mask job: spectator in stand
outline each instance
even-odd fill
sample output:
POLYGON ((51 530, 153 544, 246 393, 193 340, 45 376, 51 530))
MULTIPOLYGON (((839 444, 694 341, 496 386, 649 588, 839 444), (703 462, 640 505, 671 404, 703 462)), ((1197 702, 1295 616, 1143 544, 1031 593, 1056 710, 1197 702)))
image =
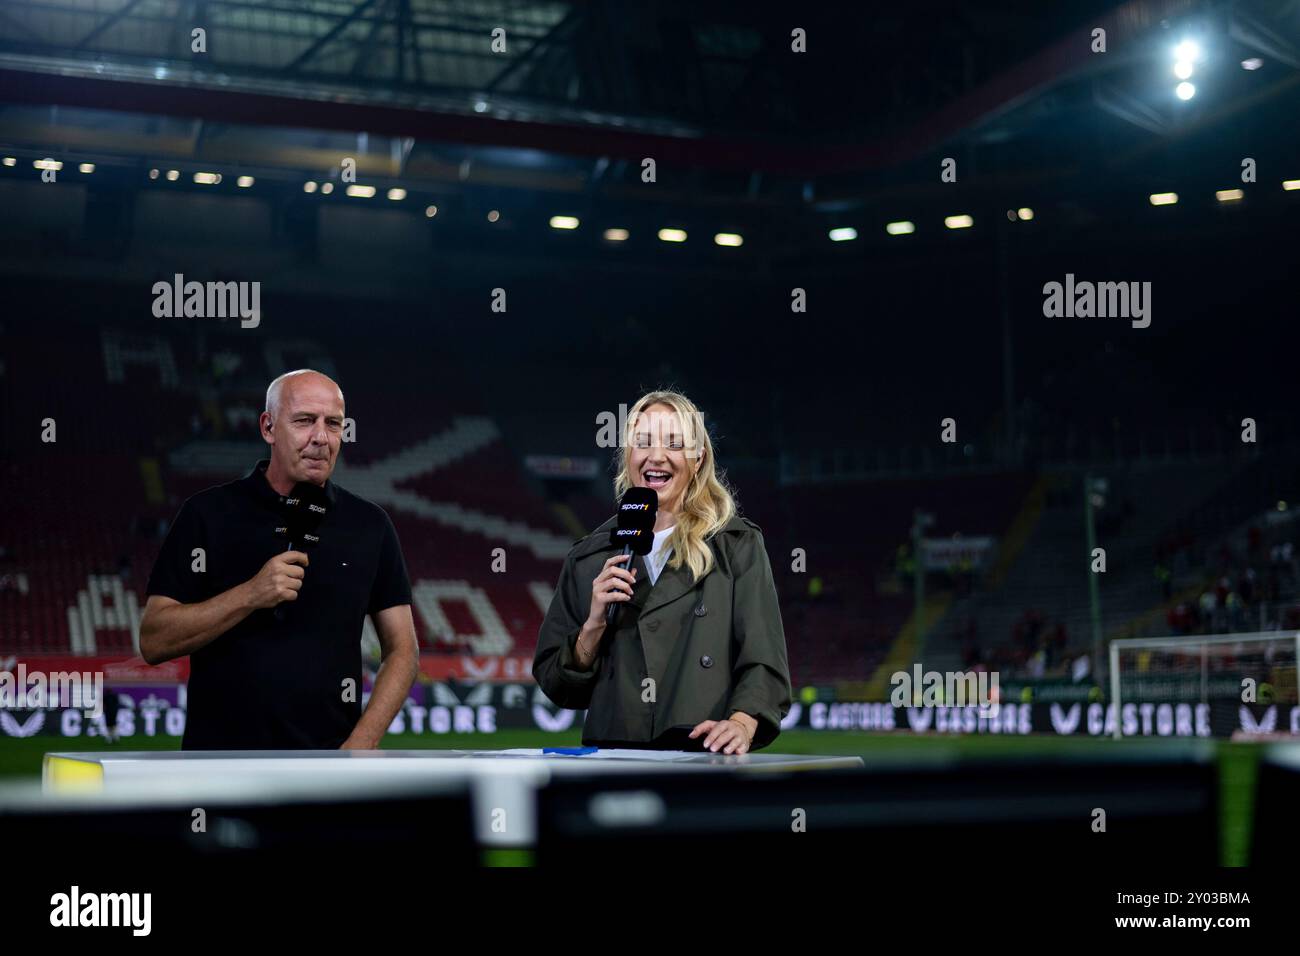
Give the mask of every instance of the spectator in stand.
POLYGON ((1209 633, 1217 606, 1217 600, 1213 591, 1207 588, 1202 594, 1200 598, 1201 633, 1209 633))
POLYGON ((1163 598, 1167 602, 1171 596, 1171 574, 1169 569, 1162 561, 1157 563, 1154 572, 1156 578, 1160 585, 1163 598))
POLYGON ((1230 591, 1225 601, 1229 628, 1233 631, 1241 631, 1245 629, 1245 621, 1243 604, 1240 596, 1234 591, 1230 591))
POLYGON ((1186 602, 1180 602, 1167 613, 1167 623, 1172 633, 1179 636, 1191 634, 1196 626, 1193 609, 1186 602))

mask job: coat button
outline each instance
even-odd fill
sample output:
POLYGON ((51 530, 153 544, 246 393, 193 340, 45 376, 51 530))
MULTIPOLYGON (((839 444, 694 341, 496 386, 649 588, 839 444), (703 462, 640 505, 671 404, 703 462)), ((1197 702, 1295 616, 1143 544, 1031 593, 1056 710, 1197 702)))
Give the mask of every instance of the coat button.
POLYGON ((649 630, 653 631, 658 629, 660 622, 657 620, 651 620, 646 622, 646 626, 649 630))
POLYGON ((694 615, 698 617, 703 617, 708 613, 707 608, 703 606, 698 606, 694 611, 694 615))
POLYGON ((711 656, 707 655, 703 655, 700 659, 701 666, 707 669, 712 667, 714 662, 711 656))

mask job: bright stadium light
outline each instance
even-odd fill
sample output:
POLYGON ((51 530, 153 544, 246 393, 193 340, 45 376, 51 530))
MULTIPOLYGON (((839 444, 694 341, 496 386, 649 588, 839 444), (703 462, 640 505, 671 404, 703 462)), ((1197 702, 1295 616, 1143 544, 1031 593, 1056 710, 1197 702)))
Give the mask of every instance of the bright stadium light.
POLYGON ((1193 62, 1199 59, 1201 54, 1200 47, 1195 41, 1189 40, 1184 40, 1177 45, 1174 49, 1174 54, 1176 61, 1189 62, 1193 62))
POLYGON ((973 218, 969 215, 963 214, 945 217, 944 223, 946 227, 950 229, 957 229, 968 228, 973 225, 973 218))
POLYGON ((573 230, 577 229, 580 223, 577 217, 562 215, 550 216, 549 224, 551 228, 559 230, 573 230))
POLYGON ((303 191, 310 194, 316 192, 317 188, 317 183, 314 181, 306 181, 303 186, 303 191))
POLYGON ((219 184, 221 178, 219 174, 208 172, 197 172, 193 175, 193 179, 196 184, 211 185, 219 184))
POLYGON ((58 171, 63 168, 63 162, 51 159, 42 159, 33 161, 34 168, 44 170, 51 170, 58 171))
POLYGON ((391 201, 401 201, 405 199, 407 195, 407 191, 403 188, 397 187, 388 189, 387 198, 391 201))
POLYGON ((156 180, 159 176, 159 171, 157 168, 153 168, 149 171, 148 175, 151 180, 156 180))
POLYGON ((87 174, 93 174, 96 168, 95 164, 91 163, 81 163, 78 168, 80 173, 87 174))
POLYGON ((180 175, 179 171, 175 169, 167 170, 166 179, 170 182, 174 182, 178 180, 180 175))
POLYGON ((662 241, 680 243, 686 241, 687 234, 684 230, 673 228, 664 228, 657 231, 658 238, 662 241))
POLYGON ((1149 196, 1150 203, 1154 206, 1172 205, 1178 203, 1178 195, 1173 192, 1166 192, 1164 193, 1154 193, 1149 196))
POLYGON ((905 235, 913 233, 915 229, 914 223, 910 221, 894 221, 886 224, 886 232, 890 235, 905 235))
POLYGON ((622 228, 609 228, 604 231, 603 237, 606 241, 613 242, 621 242, 626 241, 629 237, 629 230, 622 228))
POLYGON ((1244 70, 1253 71, 1260 69, 1263 65, 1262 59, 1258 57, 1252 57, 1241 61, 1241 66, 1244 70))
POLYGON ((1174 74, 1180 80, 1188 80, 1193 75, 1194 67, 1191 61, 1185 60, 1180 60, 1175 63, 1174 68, 1174 74))
POLYGON ((373 185, 351 184, 346 188, 346 194, 351 197, 358 198, 373 198, 376 193, 376 189, 373 185))
POLYGON ((743 243, 743 238, 740 234, 726 233, 717 233, 714 238, 715 244, 728 247, 740 247, 743 243))
POLYGON ((1021 220, 1028 221, 1032 220, 1034 217, 1034 210, 1030 207, 1020 207, 1017 211, 1018 216, 1021 220))
POLYGON ((3 158, 3 165, 7 167, 12 167, 16 165, 16 158, 7 156, 3 158))
POLYGON ((858 233, 854 227, 838 227, 829 230, 829 237, 831 241, 839 242, 856 240, 858 233))
POLYGON ((1284 190, 1289 191, 1300 190, 1300 180, 1285 180, 1282 184, 1284 190))
POLYGON ((495 209, 488 211, 487 218, 489 222, 496 223, 500 218, 500 212, 495 209))
POLYGON ((252 186, 255 181, 254 177, 246 175, 238 177, 236 185, 240 188, 248 188, 252 186))
POLYGON ((321 189, 322 194, 328 195, 332 193, 334 189, 334 184, 328 181, 322 184, 321 189))
POLYGON ((1180 100, 1186 101, 1191 99, 1195 95, 1196 91, 1195 85, 1189 82, 1180 82, 1175 89, 1175 93, 1180 100))
POLYGON ((1238 201, 1244 197, 1244 191, 1238 188, 1222 190, 1216 191, 1215 195, 1217 200, 1222 203, 1238 201))
POLYGON ((428 205, 425 210, 425 216, 428 218, 432 218, 436 215, 438 210, 436 205, 428 205))

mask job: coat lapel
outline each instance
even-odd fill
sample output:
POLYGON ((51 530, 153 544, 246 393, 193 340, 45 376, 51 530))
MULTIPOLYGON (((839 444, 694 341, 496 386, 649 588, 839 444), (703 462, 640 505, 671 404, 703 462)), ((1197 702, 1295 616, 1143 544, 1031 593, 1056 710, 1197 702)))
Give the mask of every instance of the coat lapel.
MULTIPOLYGON (((677 569, 665 564, 658 581, 651 585, 647 568, 643 559, 637 555, 632 562, 638 569, 632 600, 627 603, 639 609, 640 615, 646 615, 678 599, 694 589, 695 585, 702 582, 692 582, 690 570, 684 565, 677 569)), ((603 551, 613 554, 615 549, 609 542, 608 531, 616 525, 616 519, 610 519, 597 528, 582 544, 576 556, 580 557, 603 551)), ((725 530, 743 530, 745 526, 741 518, 736 517, 727 525, 725 530)))
MULTIPOLYGON (((690 569, 684 564, 678 569, 666 564, 661 572, 659 577, 641 608, 642 617, 680 598, 692 590, 697 582, 693 582, 690 569)), ((640 571, 638 577, 645 572, 640 571)))
POLYGON ((630 601, 625 604, 641 613, 654 586, 650 582, 649 573, 644 560, 640 555, 634 555, 630 563, 636 570, 636 582, 633 586, 633 593, 630 601))

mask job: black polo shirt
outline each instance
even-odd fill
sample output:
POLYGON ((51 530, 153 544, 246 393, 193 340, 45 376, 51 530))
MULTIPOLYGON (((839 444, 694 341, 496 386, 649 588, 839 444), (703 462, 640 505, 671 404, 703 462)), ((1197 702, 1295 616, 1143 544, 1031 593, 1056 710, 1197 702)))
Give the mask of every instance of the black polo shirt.
MULTIPOLYGON (((258 610, 190 656, 187 717, 182 749, 337 749, 350 734, 361 715, 362 661, 360 643, 365 616, 411 602, 411 588, 395 530, 385 510, 327 481, 330 510, 319 529, 320 544, 306 551, 310 560, 297 601, 280 602, 281 619, 270 609, 258 610), (351 678, 356 692, 346 701, 344 681, 351 678)), ((262 461, 244 478, 200 492, 185 502, 169 531, 151 575, 146 591, 188 604, 202 602, 251 579, 273 555, 285 551, 289 542, 274 531, 283 524, 282 498, 266 480, 267 459, 262 461), (200 547, 206 566, 194 571, 200 547)))

